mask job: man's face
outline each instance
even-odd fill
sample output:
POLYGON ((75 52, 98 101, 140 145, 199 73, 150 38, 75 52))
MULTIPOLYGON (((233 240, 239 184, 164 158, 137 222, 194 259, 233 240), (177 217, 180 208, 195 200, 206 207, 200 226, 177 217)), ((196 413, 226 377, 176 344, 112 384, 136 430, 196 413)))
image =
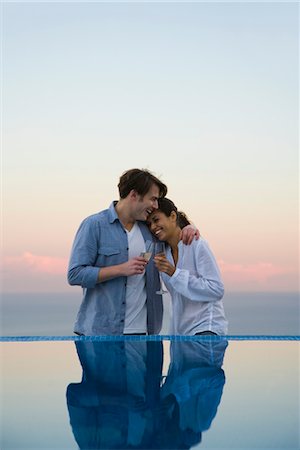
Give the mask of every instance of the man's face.
POLYGON ((137 195, 137 199, 135 207, 135 219, 138 220, 146 221, 148 217, 154 210, 158 208, 159 189, 157 185, 153 184, 149 191, 142 197, 139 195, 137 195))

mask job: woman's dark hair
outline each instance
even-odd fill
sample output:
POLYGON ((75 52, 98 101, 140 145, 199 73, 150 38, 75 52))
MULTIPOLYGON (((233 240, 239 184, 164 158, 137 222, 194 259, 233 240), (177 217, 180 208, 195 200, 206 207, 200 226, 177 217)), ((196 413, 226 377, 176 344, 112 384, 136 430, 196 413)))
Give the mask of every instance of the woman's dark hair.
POLYGON ((135 190, 139 195, 143 197, 151 188, 153 184, 157 185, 159 189, 159 196, 164 197, 167 193, 167 186, 163 183, 155 176, 147 170, 134 169, 130 169, 122 174, 120 178, 118 186, 120 198, 123 199, 127 197, 131 190, 135 190))
POLYGON ((159 210, 164 213, 168 218, 174 210, 175 214, 176 212, 177 218, 177 223, 178 225, 181 229, 190 224, 190 222, 185 213, 177 210, 177 208, 173 202, 169 199, 164 197, 165 198, 159 198, 158 201, 158 210, 159 210))

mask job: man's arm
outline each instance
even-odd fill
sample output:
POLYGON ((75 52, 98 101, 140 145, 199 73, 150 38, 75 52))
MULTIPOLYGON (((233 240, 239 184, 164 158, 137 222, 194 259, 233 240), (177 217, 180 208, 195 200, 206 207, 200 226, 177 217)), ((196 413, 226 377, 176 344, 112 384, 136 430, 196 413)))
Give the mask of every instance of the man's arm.
POLYGON ((185 245, 190 245, 193 241, 194 237, 197 241, 198 240, 200 236, 200 232, 199 231, 194 225, 191 224, 186 226, 181 230, 180 240, 182 240, 185 245))
POLYGON ((78 285, 84 288, 94 288, 99 283, 121 276, 129 276, 143 273, 147 263, 145 259, 140 257, 133 258, 123 263, 106 267, 102 267, 94 266, 98 256, 98 248, 99 232, 92 218, 87 218, 80 226, 75 238, 71 254, 68 272, 68 281, 70 285, 78 285))
POLYGON ((99 232, 96 226, 95 221, 91 216, 82 222, 76 234, 73 244, 68 269, 68 281, 70 285, 77 285, 86 288, 93 288, 97 284, 99 268, 94 266, 98 255, 98 247, 97 243, 99 236, 99 232))
POLYGON ((124 263, 112 266, 99 268, 98 279, 98 283, 122 276, 128 276, 140 274, 144 272, 147 261, 142 257, 136 257, 131 259, 124 263))

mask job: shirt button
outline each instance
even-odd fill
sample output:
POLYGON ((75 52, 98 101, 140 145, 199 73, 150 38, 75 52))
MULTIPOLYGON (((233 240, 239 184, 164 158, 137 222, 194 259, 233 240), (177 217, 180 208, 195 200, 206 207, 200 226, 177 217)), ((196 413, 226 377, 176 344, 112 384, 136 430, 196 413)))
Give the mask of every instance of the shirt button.
POLYGON ((124 321, 124 319, 120 319, 122 320, 119 322, 123 323, 124 321))

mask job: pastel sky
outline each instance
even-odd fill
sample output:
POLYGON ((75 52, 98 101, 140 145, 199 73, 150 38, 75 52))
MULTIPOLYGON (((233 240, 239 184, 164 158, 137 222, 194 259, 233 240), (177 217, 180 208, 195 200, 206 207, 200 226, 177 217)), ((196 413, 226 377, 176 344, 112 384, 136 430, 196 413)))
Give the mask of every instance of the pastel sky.
POLYGON ((293 2, 107 2, 1 2, 2 24, 2 172, 3 178, 2 221, 3 229, 2 246, 4 259, 3 292, 59 292, 74 289, 67 285, 65 272, 74 235, 83 218, 108 207, 111 201, 118 198, 117 183, 122 172, 133 167, 146 168, 154 172, 168 185, 170 198, 187 214, 210 244, 219 263, 227 291, 296 291, 298 287, 298 62, 299 27, 298 4, 293 2))

